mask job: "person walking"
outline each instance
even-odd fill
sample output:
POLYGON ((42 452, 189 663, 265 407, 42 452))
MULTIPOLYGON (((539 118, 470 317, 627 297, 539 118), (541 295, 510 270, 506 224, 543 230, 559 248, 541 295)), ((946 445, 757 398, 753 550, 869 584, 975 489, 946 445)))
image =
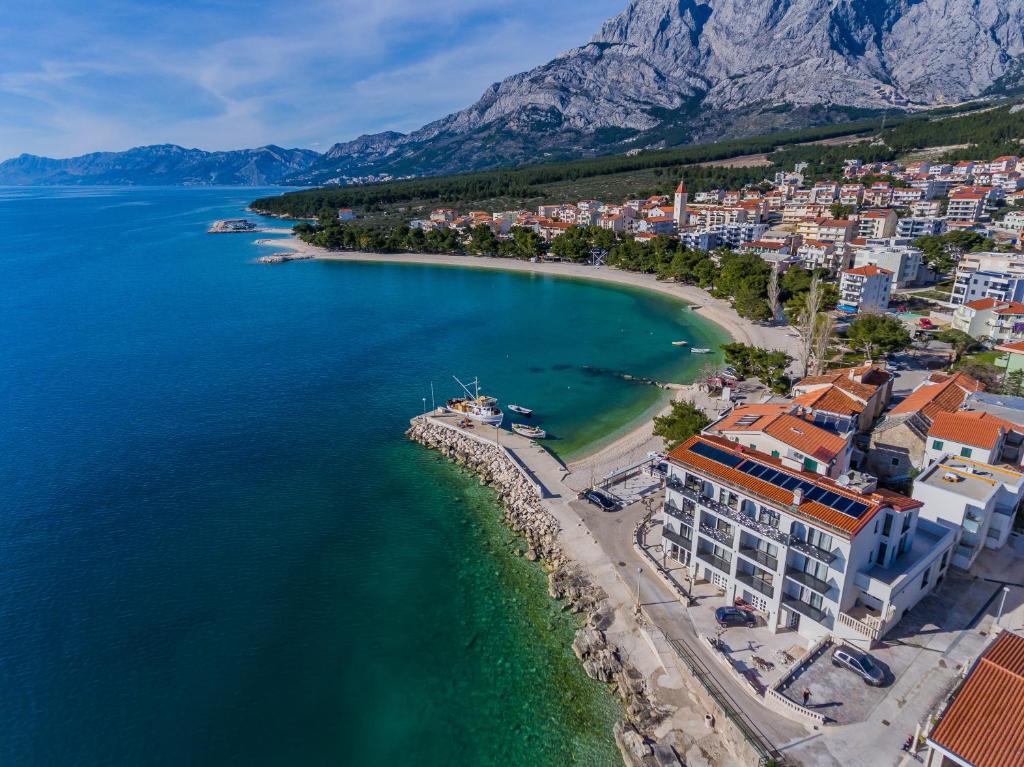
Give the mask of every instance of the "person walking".
POLYGON ((807 707, 811 696, 811 692, 809 688, 805 688, 802 693, 803 705, 807 707))

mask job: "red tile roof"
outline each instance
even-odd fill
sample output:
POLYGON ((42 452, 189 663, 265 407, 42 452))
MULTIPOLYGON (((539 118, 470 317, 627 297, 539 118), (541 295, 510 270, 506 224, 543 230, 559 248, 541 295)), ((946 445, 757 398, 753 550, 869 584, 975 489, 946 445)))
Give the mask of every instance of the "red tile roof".
POLYGON ((991 450, 997 446, 1004 435, 1013 425, 1006 421, 990 414, 983 412, 942 412, 935 415, 928 433, 929 437, 943 440, 947 440, 984 449, 991 450))
POLYGON ((850 274, 862 276, 893 275, 892 271, 878 267, 874 265, 867 265, 865 266, 844 270, 844 274, 850 274))
POLYGON ((735 408, 721 421, 713 426, 714 432, 763 433, 805 454, 823 462, 828 462, 846 450, 847 440, 806 420, 790 414, 791 404, 742 406, 735 408))
POLYGON ((804 500, 798 508, 798 512, 850 538, 867 525, 880 509, 890 506, 898 510, 906 510, 921 507, 922 502, 893 493, 883 492, 860 494, 838 485, 832 480, 813 473, 797 471, 783 467, 781 461, 754 450, 742 448, 728 440, 719 437, 699 435, 689 439, 669 453, 669 460, 705 476, 723 481, 778 505, 791 506, 794 498, 792 492, 705 457, 690 452, 689 448, 700 441, 739 456, 765 464, 798 478, 818 485, 838 495, 868 504, 868 510, 857 519, 815 502, 804 500))
POLYGON ((941 412, 953 412, 959 409, 968 393, 984 390, 983 385, 975 379, 963 373, 958 373, 952 376, 937 378, 933 376, 928 380, 940 382, 927 382, 911 393, 890 412, 894 415, 919 412, 930 422, 941 412))
POLYGON ((1005 630, 980 657, 930 735, 930 741, 975 767, 1020 767, 1024 762, 1024 679, 1024 638, 1005 630))
POLYGON ((1013 302, 1009 302, 995 310, 995 313, 1001 315, 1020 315, 1024 314, 1024 303, 1013 302))
POLYGON ((984 310, 991 309, 1003 303, 992 298, 988 297, 989 298, 978 299, 964 304, 965 307, 976 310, 984 310))
POLYGON ((1014 353, 1024 354, 1024 341, 1017 341, 1009 343, 1003 344, 996 347, 996 350, 1014 353))
POLYGON ((793 399, 799 405, 817 411, 847 416, 859 415, 864 409, 864 405, 837 388, 831 386, 810 391, 793 399))

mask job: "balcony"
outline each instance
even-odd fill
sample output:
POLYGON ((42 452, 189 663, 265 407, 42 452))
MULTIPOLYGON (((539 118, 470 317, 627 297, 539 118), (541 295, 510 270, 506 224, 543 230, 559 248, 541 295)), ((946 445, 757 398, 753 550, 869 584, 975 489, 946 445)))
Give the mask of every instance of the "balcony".
POLYGON ((681 486, 676 489, 685 497, 697 503, 711 511, 766 538, 785 545, 789 543, 789 536, 770 525, 758 521, 730 507, 691 489, 681 486))
POLYGON ((774 571, 778 569, 778 559, 762 550, 747 546, 741 545, 738 550, 740 554, 748 559, 764 566, 774 571))
POLYGON ((731 548, 733 544, 734 533, 731 527, 727 528, 722 528, 716 527, 706 524, 701 524, 699 527, 700 532, 707 537, 719 543, 721 543, 731 548))
POLYGON ((782 605, 794 611, 819 623, 824 623, 828 616, 826 612, 798 598, 788 595, 784 595, 782 599, 782 605))
POLYGON ((726 575, 730 574, 731 568, 731 561, 718 556, 710 552, 699 549, 696 554, 697 558, 717 569, 726 575))
POLYGON ((692 512, 689 512, 679 508, 671 504, 667 504, 664 508, 666 514, 679 521, 691 527, 694 525, 694 516, 692 512))
POLYGON ((738 572, 736 576, 736 580, 754 589, 770 599, 774 599, 774 587, 766 582, 762 579, 754 575, 747 573, 738 572))
POLYGON ((826 564, 831 564, 837 557, 831 552, 799 539, 791 538, 789 542, 790 547, 799 552, 826 564))
POLYGON ((692 538, 689 538, 668 528, 662 528, 662 536, 664 540, 671 542, 687 550, 691 549, 692 543, 692 538))
POLYGON ((807 587, 822 595, 826 595, 831 589, 830 585, 825 581, 809 574, 803 571, 792 568, 787 568, 786 572, 786 576, 797 583, 807 587))

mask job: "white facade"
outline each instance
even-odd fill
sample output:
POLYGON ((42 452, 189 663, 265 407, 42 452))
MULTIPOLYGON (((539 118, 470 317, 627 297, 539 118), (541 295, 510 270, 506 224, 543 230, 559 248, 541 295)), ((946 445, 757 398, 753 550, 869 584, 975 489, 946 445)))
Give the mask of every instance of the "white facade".
MULTIPOLYGON (((849 497, 866 503, 865 520, 854 533, 842 531, 801 510, 802 495, 794 495, 792 503, 779 503, 746 486, 721 479, 687 461, 687 443, 670 454, 666 503, 660 515, 666 554, 689 568, 694 577, 717 584, 729 598, 743 598, 763 614, 771 631, 790 627, 811 641, 830 636, 869 648, 933 587, 945 571, 954 539, 953 531, 928 523, 919 526, 916 504, 904 504, 898 509, 880 495, 851 493, 849 497)), ((765 457, 748 450, 734 455, 763 466, 765 457)), ((837 485, 830 483, 821 486, 835 492, 837 485)))
POLYGON ((869 266, 842 271, 841 275, 839 307, 846 311, 864 313, 882 314, 888 310, 892 286, 892 273, 884 269, 869 266))
POLYGON ((920 511, 921 517, 952 529, 956 535, 956 545, 952 564, 963 569, 970 569, 983 547, 997 549, 1005 545, 1012 529, 1014 515, 1024 489, 1024 474, 1015 471, 960 457, 946 455, 934 463, 914 481, 913 497, 925 504, 920 511))
POLYGON ((854 252, 854 268, 872 265, 892 272, 895 287, 900 288, 916 282, 922 265, 922 250, 912 247, 909 239, 890 238, 877 240, 869 240, 866 245, 854 252))

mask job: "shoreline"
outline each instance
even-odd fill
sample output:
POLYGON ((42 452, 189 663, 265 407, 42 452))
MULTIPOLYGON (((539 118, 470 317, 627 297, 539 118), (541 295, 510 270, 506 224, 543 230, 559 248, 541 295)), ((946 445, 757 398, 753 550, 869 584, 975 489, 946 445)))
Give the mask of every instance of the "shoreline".
MULTIPOLYGON (((793 355, 797 342, 785 326, 760 326, 740 317, 726 300, 714 298, 699 287, 671 282, 658 281, 654 275, 622 271, 611 267, 597 267, 561 262, 532 262, 492 257, 413 253, 386 254, 357 251, 331 251, 305 243, 293 234, 285 238, 259 239, 255 245, 290 249, 314 260, 366 263, 389 263, 484 269, 593 281, 644 290, 674 299, 691 307, 694 313, 713 324, 734 341, 764 349, 782 350, 793 355)), ((609 441, 598 440, 566 464, 573 475, 602 476, 627 459, 640 459, 650 452, 663 450, 661 439, 653 436, 653 417, 641 417, 642 422, 609 441)), ((654 414, 661 416, 670 410, 671 401, 693 394, 691 384, 675 385, 669 404, 654 414)))

